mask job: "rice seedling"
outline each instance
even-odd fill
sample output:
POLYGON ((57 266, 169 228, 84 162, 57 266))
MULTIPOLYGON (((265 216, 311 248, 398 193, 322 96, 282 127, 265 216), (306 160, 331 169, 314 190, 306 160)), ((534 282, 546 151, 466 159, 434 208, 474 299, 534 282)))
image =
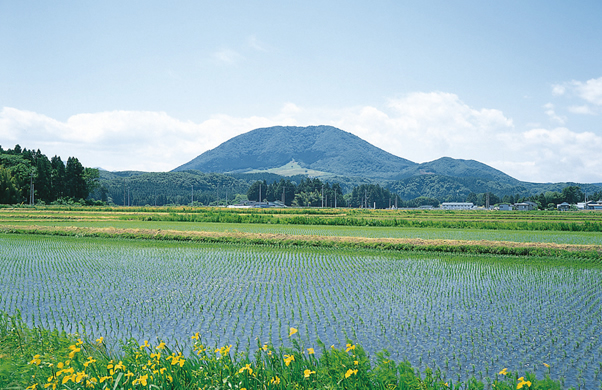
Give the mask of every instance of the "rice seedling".
POLYGON ((102 336, 109 350, 118 350, 118 341, 131 338, 141 345, 146 341, 178 346, 184 354, 194 349, 190 334, 201 333, 206 345, 232 345, 232 351, 256 351, 255 337, 272 345, 291 347, 290 327, 300 330, 306 345, 342 345, 351 337, 373 355, 386 348, 392 360, 406 361, 422 372, 439 369, 448 378, 494 380, 497 366, 516 372, 531 371, 541 376, 549 372, 542 362, 554 367, 552 377, 589 388, 598 385, 602 347, 599 335, 602 328, 602 268, 594 264, 581 265, 561 259, 537 260, 510 257, 406 253, 388 254, 378 251, 319 249, 282 249, 263 247, 80 238, 0 235, 0 309, 10 313, 19 311, 27 324, 87 335, 91 340, 102 336))

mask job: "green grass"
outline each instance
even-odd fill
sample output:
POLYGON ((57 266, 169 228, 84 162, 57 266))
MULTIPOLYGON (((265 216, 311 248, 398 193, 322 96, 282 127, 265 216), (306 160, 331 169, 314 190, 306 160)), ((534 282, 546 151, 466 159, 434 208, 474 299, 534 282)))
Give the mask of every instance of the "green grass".
MULTIPOLYGON (((370 359, 362 347, 349 341, 345 346, 329 348, 321 343, 315 348, 307 348, 291 330, 292 348, 276 348, 270 344, 258 342, 254 353, 247 350, 234 353, 230 345, 207 347, 197 335, 191 335, 196 339, 191 354, 162 343, 150 344, 146 341, 140 345, 132 339, 124 343, 119 351, 110 352, 102 339, 89 340, 84 336, 72 335, 40 328, 27 327, 18 317, 0 314, 0 386, 4 389, 73 389, 77 388, 118 389, 377 389, 403 389, 440 390, 449 389, 482 390, 485 384, 473 377, 462 383, 444 379, 439 371, 426 370, 422 375, 407 362, 398 363, 390 359, 385 352, 378 353, 375 359, 370 359)), ((520 374, 509 372, 498 375, 487 383, 497 389, 508 390, 517 388, 517 384, 524 383, 526 389, 562 389, 561 382, 552 380, 548 375, 538 380, 533 373, 520 374)))
MULTIPOLYGON (((41 226, 70 226, 100 228, 113 227, 121 229, 155 229, 189 231, 224 232, 259 233, 298 235, 309 235, 333 237, 403 238, 437 239, 450 240, 481 240, 523 242, 542 242, 564 244, 587 245, 602 245, 602 233, 596 232, 544 231, 498 230, 433 228, 366 227, 348 226, 293 225, 277 224, 266 224, 189 222, 122 220, 100 221, 52 221, 36 220, 35 224, 41 226)), ((25 221, 11 221, 10 225, 29 225, 35 222, 26 219, 25 221)))

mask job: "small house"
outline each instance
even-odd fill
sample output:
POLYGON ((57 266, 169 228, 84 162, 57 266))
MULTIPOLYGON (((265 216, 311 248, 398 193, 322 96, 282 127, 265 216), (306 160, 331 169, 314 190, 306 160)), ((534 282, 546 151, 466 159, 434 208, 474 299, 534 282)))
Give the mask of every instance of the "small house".
POLYGON ((526 211, 537 210, 538 208, 537 204, 533 202, 529 201, 524 201, 526 202, 517 203, 514 205, 516 209, 517 210, 522 211, 526 211))
POLYGON ((585 206, 585 209, 588 210, 602 210, 602 201, 597 201, 599 202, 587 202, 585 206))
POLYGON ((498 205, 500 211, 512 211, 513 209, 512 205, 508 203, 502 203, 498 205))
POLYGON ((557 210, 560 211, 568 211, 570 208, 570 204, 566 202, 564 202, 562 203, 557 205, 557 210))

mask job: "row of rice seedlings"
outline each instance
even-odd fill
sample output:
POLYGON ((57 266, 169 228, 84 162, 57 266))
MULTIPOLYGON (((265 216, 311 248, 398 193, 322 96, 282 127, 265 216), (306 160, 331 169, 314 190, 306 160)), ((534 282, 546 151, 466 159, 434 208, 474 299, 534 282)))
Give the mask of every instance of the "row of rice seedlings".
POLYGON ((542 371, 544 362, 555 367, 555 373, 565 378, 568 384, 581 384, 590 388, 600 379, 601 341, 597 336, 602 329, 600 294, 602 281, 600 268, 585 268, 521 264, 499 258, 495 261, 481 257, 440 260, 376 255, 372 252, 353 253, 330 250, 280 250, 263 248, 184 245, 180 247, 96 240, 44 238, 3 237, 0 278, 0 308, 9 311, 20 310, 28 322, 97 336, 102 335, 113 342, 131 336, 140 341, 159 339, 174 343, 186 343, 186 335, 200 331, 212 345, 236 339, 236 348, 252 348, 255 336, 278 345, 287 345, 288 326, 292 324, 303 330, 308 344, 319 338, 329 346, 351 338, 367 346, 371 353, 387 348, 395 359, 406 359, 422 369, 439 367, 451 375, 489 377, 501 366, 516 370, 533 369, 542 371))

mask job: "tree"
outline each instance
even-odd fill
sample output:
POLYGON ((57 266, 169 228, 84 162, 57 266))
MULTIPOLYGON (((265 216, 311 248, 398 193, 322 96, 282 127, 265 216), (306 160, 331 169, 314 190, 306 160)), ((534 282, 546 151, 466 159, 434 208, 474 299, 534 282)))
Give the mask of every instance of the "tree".
POLYGON ((83 178, 86 184, 86 199, 90 193, 93 192, 100 187, 99 180, 100 176, 99 170, 95 168, 84 168, 83 178))
POLYGON ((9 170, 6 169, 0 166, 0 204, 13 204, 18 202, 19 198, 19 192, 14 182, 9 170))
POLYGON ((247 192, 247 198, 251 201, 263 201, 267 196, 267 183, 264 179, 264 181, 257 181, 252 184, 249 188, 247 192), (261 199, 259 198, 261 193, 261 199))
POLYGON ((565 187, 562 191, 562 196, 564 201, 570 204, 574 204, 578 202, 583 201, 584 197, 584 195, 579 186, 569 186, 565 187))
POLYGON ((51 175, 52 181, 53 201, 66 196, 66 186, 65 177, 66 173, 65 170, 65 166, 60 157, 55 155, 51 160, 51 169, 52 167, 51 175))
POLYGON ((45 155, 41 154, 39 149, 35 156, 36 167, 35 172, 34 186, 37 198, 45 202, 50 202, 54 200, 52 186, 52 168, 51 163, 45 155))
POLYGON ((87 184, 84 175, 84 168, 77 158, 73 157, 69 157, 67 161, 65 178, 66 182, 66 195, 74 199, 84 199, 88 197, 87 184))

